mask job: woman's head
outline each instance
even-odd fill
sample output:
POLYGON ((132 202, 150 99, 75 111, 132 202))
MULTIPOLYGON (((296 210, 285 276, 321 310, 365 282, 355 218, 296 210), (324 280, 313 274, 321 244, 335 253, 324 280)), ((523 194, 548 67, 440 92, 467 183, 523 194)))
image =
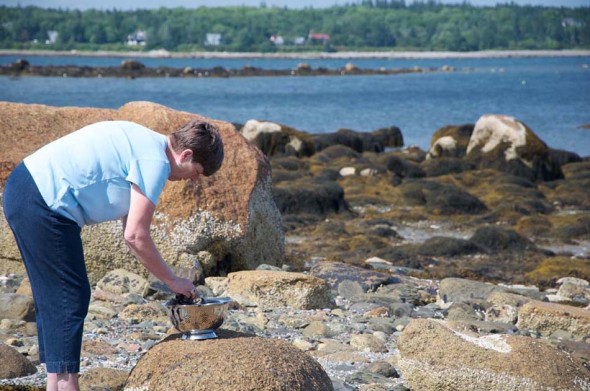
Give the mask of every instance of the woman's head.
POLYGON ((213 175, 221 167, 224 157, 224 146, 216 126, 208 122, 198 119, 194 119, 170 135, 170 143, 173 150, 179 152, 189 148, 193 153, 193 161, 200 164, 203 168, 203 175, 208 176, 213 175))

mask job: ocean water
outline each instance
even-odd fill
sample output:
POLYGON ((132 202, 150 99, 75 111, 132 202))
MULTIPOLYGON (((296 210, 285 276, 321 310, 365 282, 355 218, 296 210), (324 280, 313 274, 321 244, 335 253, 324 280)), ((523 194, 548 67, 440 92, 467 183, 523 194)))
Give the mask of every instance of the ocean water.
MULTIPOLYGON (((362 68, 409 68, 417 66, 427 69, 448 65, 454 68, 453 72, 433 72, 380 76, 249 77, 220 79, 216 78, 139 78, 135 79, 107 78, 84 78, 0 77, 0 100, 5 101, 63 106, 79 106, 117 108, 129 101, 146 100, 217 119, 239 123, 252 119, 275 121, 311 133, 333 132, 342 127, 364 132, 390 126, 400 126, 406 145, 417 145, 425 150, 429 147, 432 134, 440 127, 451 124, 475 123, 482 114, 493 113, 514 116, 525 123, 552 148, 569 150, 584 156, 590 155, 590 130, 579 127, 590 122, 590 57, 545 57, 535 58, 423 59, 188 59, 155 58, 137 59, 148 66, 200 67, 209 68, 218 65, 233 69, 249 65, 267 69, 289 69, 304 61, 314 67, 341 68, 349 61, 362 68)), ((63 65, 118 66, 122 59, 115 57, 35 56, 26 59, 34 65, 63 65)), ((17 56, 0 56, 0 66, 13 62, 17 56)))

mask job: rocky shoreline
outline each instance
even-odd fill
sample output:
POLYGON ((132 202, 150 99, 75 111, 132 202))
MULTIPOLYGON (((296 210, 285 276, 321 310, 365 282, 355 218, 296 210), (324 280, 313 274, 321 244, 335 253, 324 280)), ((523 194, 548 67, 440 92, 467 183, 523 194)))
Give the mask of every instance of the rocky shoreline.
POLYGON ((382 68, 374 69, 360 68, 352 63, 348 63, 344 67, 337 69, 318 67, 314 68, 305 63, 300 63, 293 69, 265 69, 251 66, 247 66, 237 69, 230 69, 219 66, 211 68, 198 68, 186 67, 182 68, 168 67, 147 67, 138 60, 123 60, 119 67, 100 67, 65 65, 63 66, 57 65, 35 66, 30 64, 28 60, 20 59, 13 63, 0 67, 0 76, 20 77, 25 76, 60 77, 120 77, 127 78, 150 77, 181 77, 186 78, 217 77, 221 78, 236 77, 289 76, 334 76, 357 75, 392 75, 408 73, 418 73, 440 71, 448 72, 454 70, 450 67, 446 66, 439 69, 433 68, 422 68, 418 67, 398 69, 390 68, 382 68))
MULTIPOLYGON (((220 332, 220 344, 213 342, 186 363, 186 369, 206 365, 208 354, 235 359, 223 344, 244 348, 257 343, 244 335, 283 341, 317 360, 336 391, 435 390, 590 390, 590 331, 590 158, 548 147, 528 126, 513 117, 485 114, 474 124, 443 126, 434 133, 429 151, 404 146, 402 130, 394 126, 365 133, 344 129, 328 134, 308 134, 281 124, 255 120, 223 127, 229 150, 239 149, 244 157, 253 145, 262 155, 254 155, 259 165, 239 170, 247 161, 229 162, 218 183, 217 199, 252 175, 266 186, 265 175, 272 175, 272 206, 280 211, 285 257, 267 256, 256 264, 256 254, 280 239, 266 239, 271 231, 247 237, 246 246, 265 243, 247 264, 232 268, 232 257, 211 262, 224 246, 236 253, 237 245, 217 240, 213 246, 184 255, 174 264, 181 271, 186 260, 200 266, 196 279, 204 296, 228 296, 236 300, 220 332), (233 137, 235 131, 248 141, 248 146, 233 137), (225 176, 237 170, 243 178, 225 176)), ((126 384, 128 374, 141 364, 143 373, 155 373, 164 363, 150 361, 149 351, 155 346, 177 348, 169 341, 174 332, 161 303, 170 295, 157 282, 118 268, 129 263, 101 260, 101 254, 122 252, 105 250, 107 236, 118 233, 117 226, 109 226, 100 234, 102 247, 88 249, 89 266, 93 280, 93 299, 84 334, 82 383, 88 390, 95 386, 110 390, 141 389, 137 384, 126 384)), ((126 118, 173 121, 178 112, 144 103, 122 107, 118 112, 64 109, 10 104, 1 109, 12 118, 39 118, 20 127, 11 122, 0 127, 0 135, 27 139, 1 157, 2 178, 19 157, 39 141, 29 135, 56 136, 42 119, 49 116, 65 123, 54 125, 60 132, 82 119, 115 118, 125 112, 126 118)), ((37 347, 30 288, 6 249, 0 247, 5 274, 0 281, 0 339, 10 351, 0 349, 3 363, 19 356, 36 365, 37 347)), ((254 197, 234 208, 239 195, 262 192, 255 186, 221 201, 222 210, 256 210, 248 215, 269 214, 269 205, 254 197)), ((45 381, 42 366, 36 366, 37 373, 0 380, 0 390, 40 389, 45 381)), ((249 375, 249 365, 266 360, 264 351, 238 361, 235 372, 249 375)), ((171 197, 164 195, 164 212, 182 219, 179 203, 166 208, 171 197)), ((233 374, 211 368, 204 380, 220 377, 234 379, 233 374)), ((240 223, 254 232, 268 224, 240 223)), ((212 237, 215 229, 201 229, 199 234, 212 237)), ((195 194, 192 187, 171 195, 195 194)), ((199 198, 208 198, 206 182, 199 198)))

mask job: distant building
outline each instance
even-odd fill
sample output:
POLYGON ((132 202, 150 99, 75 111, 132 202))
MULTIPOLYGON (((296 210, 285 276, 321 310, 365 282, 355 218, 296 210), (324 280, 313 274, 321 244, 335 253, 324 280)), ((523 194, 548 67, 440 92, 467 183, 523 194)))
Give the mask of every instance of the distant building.
POLYGON ((569 17, 562 19, 561 25, 565 28, 566 27, 581 27, 584 25, 583 21, 582 21, 569 17))
POLYGON ((284 44, 284 40, 282 36, 278 35, 273 35, 270 37, 270 41, 274 43, 275 45, 280 46, 284 44))
POLYGON ((311 32, 308 34, 308 38, 309 42, 320 42, 324 44, 325 44, 329 41, 330 37, 328 34, 322 33, 317 33, 311 32))
POLYGON ((147 40, 147 33, 144 31, 140 30, 132 34, 129 34, 127 38, 127 45, 133 46, 138 45, 145 45, 147 40))
POLYGON ((50 30, 48 32, 47 30, 48 39, 44 42, 47 44, 55 44, 59 35, 58 31, 50 30))
POLYGON ((305 44, 306 41, 304 37, 296 37, 295 39, 294 37, 293 43, 296 45, 301 45, 305 44))
POLYGON ((222 42, 222 35, 218 33, 207 33, 206 36, 205 42, 205 46, 219 46, 222 42))

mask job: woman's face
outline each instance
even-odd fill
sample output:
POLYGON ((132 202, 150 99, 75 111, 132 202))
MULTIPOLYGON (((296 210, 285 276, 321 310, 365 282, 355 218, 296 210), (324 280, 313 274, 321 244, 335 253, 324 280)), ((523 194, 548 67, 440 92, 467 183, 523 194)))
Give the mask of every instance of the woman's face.
POLYGON ((194 182, 198 181, 203 172, 204 169, 202 165, 193 161, 193 153, 189 148, 179 153, 173 153, 174 160, 171 164, 171 171, 168 179, 171 181, 186 180, 190 180, 194 182))

